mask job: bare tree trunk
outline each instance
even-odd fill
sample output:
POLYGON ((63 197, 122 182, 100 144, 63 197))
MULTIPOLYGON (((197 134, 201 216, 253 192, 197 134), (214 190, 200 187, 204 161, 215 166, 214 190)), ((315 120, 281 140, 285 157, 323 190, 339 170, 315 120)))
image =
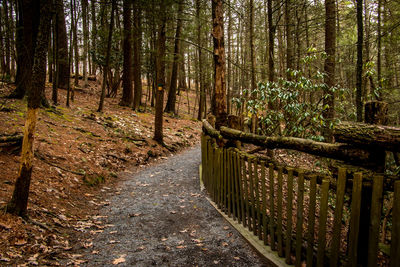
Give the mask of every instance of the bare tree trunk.
POLYGON ((231 54, 231 43, 232 27, 231 2, 232 1, 228 0, 228 29, 227 34, 228 32, 227 40, 228 38, 228 54, 227 56, 228 60, 227 69, 228 67, 227 88, 227 113, 230 114, 231 112, 231 97, 232 77, 231 54))
MULTIPOLYGON (((293 70, 294 66, 294 49, 293 30, 293 24, 292 26, 293 21, 292 18, 293 14, 291 13, 293 6, 292 0, 285 0, 285 13, 286 35, 286 71, 291 70, 293 70)), ((286 73, 287 80, 291 80, 292 78, 290 71, 286 73)))
MULTIPOLYGON (((256 77, 256 60, 254 44, 254 0, 250 0, 249 5, 250 12, 249 19, 250 17, 249 26, 249 32, 250 50, 251 72, 251 99, 256 99, 257 97, 254 93, 254 92, 257 88, 256 77)), ((251 129, 252 133, 256 133, 256 128, 257 116, 256 114, 252 114, 252 119, 251 117, 252 122, 251 126, 252 125, 251 129)))
POLYGON ((58 26, 57 33, 57 47, 58 51, 57 51, 59 60, 58 83, 58 87, 61 88, 66 89, 69 83, 70 71, 68 64, 68 49, 67 36, 65 20, 64 9, 64 5, 63 0, 56 0, 56 6, 58 17, 57 15, 58 20, 57 25, 58 26))
MULTIPOLYGON (((76 9, 76 0, 73 0, 73 10, 70 11, 74 13, 72 17, 73 18, 72 22, 73 28, 72 26, 73 32, 73 39, 74 53, 75 71, 74 69, 75 74, 74 79, 74 87, 78 87, 79 85, 79 53, 78 46, 77 27, 77 23, 78 19, 77 14, 78 13, 76 9)), ((72 98, 70 99, 74 100, 74 94, 72 94, 72 98)))
POLYGON ((16 45, 17 53, 17 72, 15 81, 16 85, 16 88, 9 97, 13 98, 22 99, 27 91, 31 86, 33 57, 35 46, 37 31, 39 13, 37 0, 18 0, 17 5, 18 5, 17 36, 16 35, 17 41, 16 45))
POLYGON ((362 15, 363 9, 363 0, 357 0, 357 29, 358 35, 357 42, 357 53, 356 76, 356 99, 357 121, 362 123, 363 119, 363 114, 362 91, 362 78, 363 56, 363 13, 362 15))
POLYGON ((198 54, 198 70, 200 94, 199 99, 199 107, 197 119, 200 120, 204 118, 205 118, 206 110, 206 98, 205 85, 203 69, 204 68, 203 63, 203 58, 201 46, 202 46, 201 29, 201 20, 200 16, 201 8, 201 2, 200 0, 196 0, 196 14, 197 32, 198 54))
POLYGON ((4 18, 5 28, 6 32, 5 33, 5 74, 9 77, 10 77, 11 51, 11 44, 10 46, 11 40, 11 31, 10 24, 8 7, 7 0, 3 0, 4 18))
POLYGON ((180 59, 179 60, 181 42, 180 41, 180 36, 181 32, 182 24, 181 14, 183 10, 183 0, 180 0, 179 3, 177 19, 177 24, 176 29, 174 49, 174 56, 171 77, 170 85, 168 93, 168 98, 165 109, 165 112, 171 112, 175 114, 176 114, 175 106, 176 104, 177 79, 178 71, 178 62, 180 59))
MULTIPOLYGON (((15 81, 15 63, 16 59, 15 42, 16 29, 14 19, 14 4, 16 7, 16 2, 18 1, 12 1, 10 5, 10 19, 9 17, 10 22, 11 32, 11 48, 12 46, 11 53, 11 69, 10 74, 11 72, 12 81, 15 81)), ((17 13, 17 11, 15 8, 15 13, 17 13)))
POLYGON ((114 12, 116 8, 116 0, 112 0, 112 5, 110 22, 109 27, 107 45, 106 57, 104 69, 103 74, 103 79, 102 88, 99 105, 97 112, 102 112, 103 110, 105 95, 105 90, 107 79, 107 75, 109 70, 109 66, 111 50, 112 36, 114 21, 114 12))
POLYGON ((83 41, 83 75, 84 87, 87 88, 88 86, 88 79, 87 64, 89 45, 89 38, 88 17, 88 1, 86 0, 82 0, 82 13, 83 41))
POLYGON ((59 69, 58 59, 58 55, 57 50, 58 52, 57 45, 57 25, 58 21, 57 16, 58 16, 56 11, 53 17, 52 23, 53 37, 53 41, 52 39, 53 47, 53 51, 52 49, 53 55, 52 54, 53 60, 53 71, 52 92, 52 100, 54 105, 58 105, 58 87, 57 89, 58 80, 57 82, 59 69))
POLYGON ((133 68, 134 87, 134 91, 133 110, 139 110, 141 104, 142 94, 141 66, 142 64, 141 54, 142 46, 142 35, 141 18, 142 8, 139 1, 135 0, 134 5, 135 10, 134 17, 134 29, 133 52, 133 57, 134 61, 133 68))
POLYGON ((269 40, 268 53, 268 80, 271 82, 275 81, 274 80, 274 71, 275 73, 274 66, 274 39, 276 27, 273 25, 272 14, 273 10, 272 9, 272 1, 274 0, 267 0, 268 18, 268 36, 269 40))
POLYGON ((327 139, 328 143, 333 141, 332 136, 332 128, 330 124, 334 118, 334 93, 331 89, 335 86, 335 61, 336 31, 335 27, 336 19, 336 15, 335 0, 326 0, 325 3, 326 14, 325 29, 325 51, 327 55, 324 66, 324 70, 326 74, 324 83, 327 85, 327 89, 325 89, 324 93, 326 97, 324 97, 324 106, 326 107, 323 112, 323 117, 327 120, 323 135, 327 139))
POLYGON ((225 65, 225 54, 224 41, 223 18, 223 0, 212 0, 212 11, 213 25, 212 32, 214 47, 214 94, 212 106, 212 112, 216 117, 216 126, 218 130, 221 126, 226 125, 227 116, 226 109, 226 96, 225 65))
POLYGON ((122 80, 123 86, 122 97, 120 105, 124 106, 128 106, 132 105, 133 101, 132 73, 132 41, 131 43, 132 37, 132 0, 123 0, 123 23, 124 27, 123 34, 123 55, 124 53, 123 62, 123 75, 122 80))
MULTIPOLYGON (((96 14, 96 1, 91 1, 91 44, 91 48, 94 52, 96 49, 96 43, 97 33, 96 14)), ((91 75, 96 75, 97 67, 95 61, 95 56, 93 52, 92 58, 92 62, 91 75)))
POLYGON ((187 89, 187 85, 186 81, 187 75, 186 77, 185 62, 185 51, 186 45, 185 47, 184 42, 181 41, 180 50, 180 59, 178 62, 178 82, 177 95, 180 95, 182 89, 185 90, 187 89))
POLYGON ((160 20, 158 30, 157 53, 156 63, 157 83, 156 96, 155 119, 155 123, 154 140, 158 142, 159 144, 163 144, 163 106, 164 100, 165 78, 165 62, 166 40, 166 11, 165 2, 161 0, 159 13, 160 15, 160 20))
MULTIPOLYGON (((41 94, 44 90, 46 77, 46 55, 48 47, 50 31, 52 0, 45 0, 40 2, 40 21, 36 47, 35 47, 33 68, 32 81, 32 85, 29 89, 28 102, 28 108, 25 125, 20 167, 18 177, 16 181, 12 197, 6 208, 8 212, 21 216, 25 216, 27 212, 27 208, 30 184, 33 166, 34 152, 33 146, 38 110, 40 106, 41 98, 41 94)), ((34 13, 31 9, 30 12, 34 13)))
POLYGON ((381 58, 381 52, 382 48, 381 41, 382 40, 381 33, 381 1, 383 0, 378 0, 378 4, 377 31, 377 73, 378 85, 381 89, 382 87, 382 82, 381 65, 382 67, 381 58))

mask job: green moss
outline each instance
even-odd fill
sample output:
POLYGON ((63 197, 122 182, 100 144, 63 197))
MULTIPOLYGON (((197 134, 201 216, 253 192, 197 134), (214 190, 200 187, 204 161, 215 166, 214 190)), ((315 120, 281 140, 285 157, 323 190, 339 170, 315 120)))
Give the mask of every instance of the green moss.
POLYGON ((86 174, 83 178, 83 182, 87 185, 93 187, 105 182, 105 176, 101 175, 98 175, 94 174, 96 175, 92 175, 88 176, 86 174))

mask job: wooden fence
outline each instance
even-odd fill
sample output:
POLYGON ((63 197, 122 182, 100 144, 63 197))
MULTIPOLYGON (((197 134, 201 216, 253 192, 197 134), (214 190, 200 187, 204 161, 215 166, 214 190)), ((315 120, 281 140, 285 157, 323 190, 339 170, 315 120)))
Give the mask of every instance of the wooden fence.
POLYGON ((389 191, 385 189, 383 176, 365 177, 360 171, 349 176, 346 169, 340 167, 337 176, 326 177, 306 171, 274 164, 234 148, 219 147, 213 137, 203 134, 201 143, 202 151, 202 177, 204 185, 212 200, 226 215, 245 227, 272 249, 289 264, 300 266, 357 266, 400 266, 400 181, 394 181, 389 191), (361 204, 362 194, 369 190, 373 191, 370 209, 370 220, 366 220, 368 225, 364 225, 361 204), (383 210, 383 202, 393 200, 393 211, 383 210), (367 235, 360 235, 360 227, 367 227, 367 235), (387 224, 383 234, 382 224, 387 224), (368 178, 369 183, 362 183, 368 178))

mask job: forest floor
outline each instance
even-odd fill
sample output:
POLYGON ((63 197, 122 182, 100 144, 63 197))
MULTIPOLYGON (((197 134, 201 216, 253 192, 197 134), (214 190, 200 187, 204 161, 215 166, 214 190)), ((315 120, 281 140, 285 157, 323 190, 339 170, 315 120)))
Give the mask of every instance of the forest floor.
MULTIPOLYGON (((120 182, 122 172, 135 167, 139 169, 164 159, 187 147, 192 146, 199 142, 199 136, 201 132, 201 124, 193 119, 187 112, 189 99, 191 108, 195 100, 195 94, 184 95, 181 100, 179 117, 164 114, 164 141, 167 146, 161 146, 152 140, 154 128, 154 117, 152 108, 147 108, 146 112, 134 112, 131 108, 118 106, 120 98, 106 98, 103 114, 96 112, 99 98, 99 85, 95 82, 90 82, 90 87, 75 92, 75 99, 70 108, 65 107, 66 90, 59 90, 59 105, 54 108, 40 110, 35 139, 35 155, 28 209, 28 219, 24 219, 0 212, 0 265, 57 265, 63 259, 76 266, 81 260, 73 251, 78 247, 88 247, 88 244, 79 240, 79 236, 99 232, 105 227, 94 218, 99 210, 111 204, 105 198, 120 182)), ((13 86, 1 85, 0 90, 0 134, 23 133, 26 108, 26 100, 15 100, 3 98, 13 90, 13 86)), ((11 197, 18 171, 20 158, 19 153, 20 147, 0 145, 0 206, 4 206, 11 197)), ((47 96, 50 100, 51 84, 46 84, 47 96)))

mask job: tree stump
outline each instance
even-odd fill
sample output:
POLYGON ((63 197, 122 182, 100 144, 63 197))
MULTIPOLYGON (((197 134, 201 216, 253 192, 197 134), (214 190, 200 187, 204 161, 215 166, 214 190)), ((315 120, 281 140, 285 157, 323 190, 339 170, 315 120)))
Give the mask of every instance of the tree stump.
POLYGON ((371 124, 386 125, 387 123, 388 103, 380 101, 370 101, 365 104, 365 122, 371 124))

